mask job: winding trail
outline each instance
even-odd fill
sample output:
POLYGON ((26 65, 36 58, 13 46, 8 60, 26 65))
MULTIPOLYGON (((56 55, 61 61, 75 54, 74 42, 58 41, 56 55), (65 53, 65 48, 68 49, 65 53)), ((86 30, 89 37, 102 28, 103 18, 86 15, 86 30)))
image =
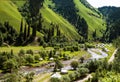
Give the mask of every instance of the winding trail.
POLYGON ((116 52, 117 54, 118 49, 116 49, 108 61, 108 63, 114 62, 113 61, 115 57, 116 52))
POLYGON ((84 82, 90 78, 92 78, 92 75, 90 74, 89 73, 86 77, 80 80, 74 82, 84 82))

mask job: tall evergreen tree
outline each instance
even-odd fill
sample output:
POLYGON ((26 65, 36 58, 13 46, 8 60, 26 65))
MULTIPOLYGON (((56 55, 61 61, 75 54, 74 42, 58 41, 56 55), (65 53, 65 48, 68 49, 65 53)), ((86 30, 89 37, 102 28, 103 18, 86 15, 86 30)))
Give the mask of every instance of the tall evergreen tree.
POLYGON ((30 25, 28 25, 28 28, 27 37, 31 36, 30 35, 30 25))
POLYGON ((27 31, 26 27, 27 25, 25 23, 24 32, 24 40, 28 39, 27 38, 27 31))
POLYGON ((87 23, 83 17, 81 20, 82 26, 81 31, 84 38, 87 39, 88 37, 88 27, 87 23))
POLYGON ((20 34, 22 34, 23 30, 23 19, 21 19, 20 30, 20 34))
POLYGON ((3 43, 3 37, 1 31, 0 34, 0 47, 3 43))
POLYGON ((43 1, 45 0, 29 0, 29 5, 30 3, 29 8, 29 9, 31 16, 32 22, 31 20, 33 29, 32 33, 32 36, 35 37, 36 36, 37 26, 37 21, 39 20, 40 16, 39 12, 41 7, 43 6, 43 1))
POLYGON ((57 29, 57 36, 59 36, 60 38, 61 34, 58 24, 56 27, 57 29))

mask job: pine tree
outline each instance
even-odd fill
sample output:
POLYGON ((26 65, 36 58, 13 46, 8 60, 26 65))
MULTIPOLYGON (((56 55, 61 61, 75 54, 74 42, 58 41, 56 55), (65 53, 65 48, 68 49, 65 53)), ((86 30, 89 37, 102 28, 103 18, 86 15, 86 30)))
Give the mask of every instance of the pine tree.
POLYGON ((88 37, 88 27, 87 23, 84 18, 81 19, 82 25, 82 30, 81 31, 84 38, 87 39, 88 37))
POLYGON ((39 21, 41 19, 41 15, 40 17, 39 12, 42 6, 43 6, 43 1, 45 0, 29 0, 29 9, 32 21, 31 20, 33 29, 32 33, 32 36, 33 38, 36 37, 37 28, 38 24, 37 26, 38 19, 39 21), (39 16, 39 17, 38 18, 38 16, 39 16))
POLYGON ((57 30, 57 36, 61 37, 59 36, 61 36, 61 32, 60 31, 59 26, 56 26, 57 30))
POLYGON ((93 33, 93 37, 95 41, 96 40, 97 34, 96 29, 93 33))
POLYGON ((21 19, 20 30, 20 34, 22 34, 23 28, 23 19, 21 19))
POLYGON ((28 39, 27 38, 27 32, 25 31, 27 31, 26 27, 27 25, 25 23, 24 34, 24 40, 28 39))
POLYGON ((31 27, 33 27, 32 30, 32 37, 36 37, 37 29, 36 24, 33 24, 35 25, 31 27))
POLYGON ((3 43, 3 37, 1 31, 0 34, 0 47, 3 43))
POLYGON ((30 35, 30 25, 28 25, 28 28, 27 37, 31 36, 30 35))

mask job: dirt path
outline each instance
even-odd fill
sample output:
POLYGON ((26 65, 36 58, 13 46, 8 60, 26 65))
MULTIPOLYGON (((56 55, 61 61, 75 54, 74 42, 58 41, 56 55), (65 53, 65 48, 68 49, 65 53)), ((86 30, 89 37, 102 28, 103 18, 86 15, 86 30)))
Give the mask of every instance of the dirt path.
POLYGON ((90 74, 88 74, 85 78, 74 82, 84 82, 90 78, 92 78, 92 75, 90 74))
POLYGON ((118 49, 116 49, 108 61, 108 63, 112 62, 114 59, 115 58, 115 54, 116 54, 118 49))

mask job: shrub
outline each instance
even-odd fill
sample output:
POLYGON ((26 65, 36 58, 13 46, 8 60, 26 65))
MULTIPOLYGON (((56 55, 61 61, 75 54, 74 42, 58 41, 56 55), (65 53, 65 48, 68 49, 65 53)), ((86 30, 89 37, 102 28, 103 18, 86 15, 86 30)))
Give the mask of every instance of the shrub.
POLYGON ((91 72, 95 72, 96 70, 99 66, 99 62, 96 60, 93 61, 93 60, 89 62, 87 66, 87 67, 90 71, 91 72))
POLYGON ((75 70, 78 66, 78 62, 76 61, 72 61, 71 64, 71 68, 72 66, 75 70))
POLYGON ((33 81, 33 77, 35 73, 33 72, 29 73, 28 73, 25 78, 26 78, 26 82, 32 82, 33 81))
POLYGON ((29 54, 33 55, 33 51, 30 49, 31 50, 27 50, 26 53, 29 54))
POLYGON ((89 71, 88 68, 79 68, 78 71, 81 75, 82 76, 86 75, 89 71))
POLYGON ((19 52, 19 56, 21 56, 25 55, 25 52, 22 48, 19 52))
POLYGON ((55 60, 55 69, 60 69, 64 66, 63 65, 59 60, 55 60))
POLYGON ((62 77, 62 82, 71 82, 71 81, 68 75, 62 77))
POLYGON ((53 82, 60 82, 62 81, 58 78, 51 78, 50 81, 53 82))
POLYGON ((72 81, 73 81, 77 78, 76 77, 75 73, 71 73, 70 72, 69 77, 71 80, 72 81))
POLYGON ((34 63, 34 57, 32 55, 28 55, 26 58, 26 61, 29 63, 34 63))
POLYGON ((4 62, 4 70, 10 72, 12 72, 12 70, 18 67, 17 64, 17 63, 14 59, 10 59, 4 62))
POLYGON ((40 55, 38 54, 34 56, 34 59, 37 61, 39 61, 40 55))
POLYGON ((74 71, 76 79, 80 77, 81 76, 79 72, 77 70, 75 73, 74 71))

